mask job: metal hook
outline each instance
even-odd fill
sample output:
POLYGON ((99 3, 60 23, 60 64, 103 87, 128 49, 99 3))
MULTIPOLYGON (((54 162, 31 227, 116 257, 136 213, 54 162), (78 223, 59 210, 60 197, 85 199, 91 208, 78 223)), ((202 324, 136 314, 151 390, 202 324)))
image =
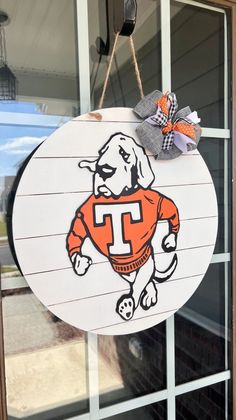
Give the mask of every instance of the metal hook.
POLYGON ((136 0, 113 0, 113 2, 110 0, 106 0, 103 4, 100 3, 100 19, 104 26, 102 30, 106 30, 106 40, 101 37, 102 36, 97 37, 96 44, 97 53, 101 55, 109 55, 111 40, 110 38, 113 32, 110 28, 113 23, 113 28, 114 32, 122 36, 129 36, 133 33, 135 26, 136 22, 137 10, 137 4, 136 0), (113 22, 111 21, 113 16, 113 22))
POLYGON ((129 36, 133 33, 135 26, 136 22, 137 10, 137 4, 136 0, 115 0, 113 1, 114 13, 114 29, 115 33, 119 32, 119 35, 124 36, 129 36))

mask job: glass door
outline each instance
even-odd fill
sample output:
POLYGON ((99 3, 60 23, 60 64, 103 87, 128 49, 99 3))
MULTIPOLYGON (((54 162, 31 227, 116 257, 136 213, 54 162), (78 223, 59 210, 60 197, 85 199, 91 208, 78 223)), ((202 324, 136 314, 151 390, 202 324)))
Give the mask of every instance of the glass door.
MULTIPOLYGON (((98 341, 98 351, 99 365, 98 370, 99 388, 96 392, 100 418, 131 419, 136 417, 162 419, 202 418, 231 419, 230 376, 231 292, 230 288, 231 282, 230 252, 231 248, 231 183, 230 80, 231 76, 229 71, 231 59, 230 42, 230 18, 224 9, 194 1, 170 1, 162 0, 153 2, 149 1, 138 1, 138 18, 134 36, 145 94, 155 89, 176 92, 180 107, 190 104, 191 108, 197 110, 202 120, 203 133, 199 149, 211 173, 216 188, 219 210, 219 230, 214 254, 208 271, 202 283, 194 295, 178 313, 164 323, 146 331, 122 337, 94 337, 93 341, 98 341), (105 361, 109 364, 111 371, 117 375, 110 394, 103 392, 104 380, 101 366, 105 361), (120 377, 120 386, 116 383, 120 377)), ((128 57, 128 51, 123 38, 120 42, 116 55, 109 86, 105 99, 105 106, 134 106, 139 99, 139 95, 131 63, 128 57)), ((91 101, 93 109, 97 107, 108 59, 95 53, 90 58, 91 92, 91 101)), ((89 34, 90 48, 94 46, 97 29, 89 23, 89 34)), ((88 2, 90 17, 96 15, 97 11, 95 2, 88 2)))
POLYGON ((77 75, 77 34, 75 5, 73 0, 18 1, 1 1, 1 8, 10 16, 10 24, 5 28, 8 60, 9 66, 15 74, 18 82, 18 91, 17 100, 10 102, 4 101, 0 102, 0 249, 3 315, 7 402, 8 418, 12 420, 23 419, 57 419, 71 417, 76 414, 88 412, 86 337, 85 333, 67 325, 47 311, 31 291, 18 270, 12 255, 7 236, 7 224, 11 216, 11 203, 15 188, 15 177, 29 155, 42 141, 59 127, 77 114, 79 109, 79 89, 77 75))

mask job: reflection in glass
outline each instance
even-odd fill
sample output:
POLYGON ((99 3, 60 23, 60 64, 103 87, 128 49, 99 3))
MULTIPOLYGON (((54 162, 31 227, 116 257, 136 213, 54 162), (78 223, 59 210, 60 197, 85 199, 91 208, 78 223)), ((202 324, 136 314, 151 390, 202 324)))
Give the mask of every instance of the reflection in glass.
POLYGON ((175 316, 176 363, 176 383, 179 384, 225 370, 225 314, 224 271, 224 263, 219 264, 211 264, 205 277, 193 296, 175 316))
POLYGON ((167 406, 166 401, 163 401, 137 409, 108 418, 111 420, 134 420, 138 419, 153 420, 166 420, 167 418, 167 406))
POLYGON ((78 94, 75 11, 73 0, 21 2, 17 0, 13 3, 7 1, 7 9, 12 23, 6 27, 9 66, 13 68, 18 81, 18 92, 17 101, 0 103, 1 124, 0 137, 0 256, 2 284, 4 285, 3 304, 4 340, 6 360, 6 371, 8 414, 14 418, 28 418, 33 415, 36 419, 62 419, 88 410, 86 370, 86 342, 84 333, 66 324, 48 312, 28 289, 16 266, 8 241, 6 225, 11 218, 10 205, 13 201, 16 185, 15 180, 17 174, 27 158, 37 146, 57 128, 78 112, 78 94), (19 49, 19 33, 22 41, 19 49), (19 5, 21 13, 17 13, 19 5))
MULTIPOLYGON (((140 68, 144 91, 148 93, 156 89, 161 89, 161 59, 160 16, 160 2, 149 0, 137 0, 137 21, 133 35, 138 62, 140 68)), ((114 41, 112 15, 111 13, 110 25, 107 26, 105 4, 105 2, 96 0, 88 0, 90 52, 91 95, 93 108, 96 109, 99 101, 110 56, 99 54, 97 47, 98 34, 106 45, 107 43, 107 37, 110 44, 109 54, 111 54, 112 45, 114 41)), ((127 37, 120 37, 117 47, 104 103, 104 107, 122 106, 133 107, 140 99, 140 95, 135 74, 131 53, 127 37)))
POLYGON ((48 418, 60 418, 59 415, 80 413, 88 410, 86 374, 86 349, 85 336, 83 332, 66 324, 49 312, 39 301, 29 289, 6 290, 3 295, 4 338, 5 348, 8 414, 17 418, 27 418, 32 415, 37 415, 37 420, 48 418))
MULTIPOLYGON (((11 22, 6 28, 8 60, 9 67, 13 69, 18 82, 17 91, 17 99, 26 104, 18 108, 17 113, 33 113, 26 108, 28 103, 33 103, 36 111, 42 114, 51 115, 73 115, 78 112, 78 97, 76 28, 75 13, 75 0, 61 0, 55 1, 49 0, 29 2, 23 2, 16 0, 12 2, 5 1, 3 5, 9 15, 11 22), (19 49, 19 33, 21 40, 19 49)), ((11 112, 15 112, 13 102, 13 108, 11 112)))
POLYGON ((120 336, 99 336, 99 371, 100 393, 100 405, 104 406, 122 401, 142 395, 160 390, 166 388, 166 367, 165 324, 164 322, 154 327, 138 333, 120 336))
POLYGON ((171 1, 171 39, 172 89, 177 95, 180 108, 189 104, 192 109, 197 111, 202 120, 202 126, 224 128, 224 14, 200 8, 190 5, 186 5, 175 1, 171 1))
POLYGON ((222 382, 208 387, 203 388, 181 395, 176 398, 176 419, 192 419, 190 420, 208 419, 221 420, 227 418, 230 419, 230 414, 226 417, 225 408, 225 384, 226 383, 222 382))

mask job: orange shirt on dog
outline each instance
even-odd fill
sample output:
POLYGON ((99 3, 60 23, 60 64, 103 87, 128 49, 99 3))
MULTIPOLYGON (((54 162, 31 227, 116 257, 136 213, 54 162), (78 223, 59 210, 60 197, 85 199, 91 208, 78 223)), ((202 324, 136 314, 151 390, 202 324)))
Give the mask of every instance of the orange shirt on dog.
POLYGON ((108 258, 112 265, 114 270, 121 274, 129 273, 136 270, 144 264, 152 253, 152 248, 151 241, 155 231, 158 220, 168 220, 170 233, 178 233, 179 229, 179 219, 178 210, 173 201, 157 192, 153 190, 139 189, 131 195, 122 196, 117 199, 111 197, 107 198, 101 196, 97 198, 92 194, 88 199, 77 211, 67 238, 67 248, 71 257, 74 252, 81 252, 81 247, 85 238, 89 237, 97 249, 108 258))

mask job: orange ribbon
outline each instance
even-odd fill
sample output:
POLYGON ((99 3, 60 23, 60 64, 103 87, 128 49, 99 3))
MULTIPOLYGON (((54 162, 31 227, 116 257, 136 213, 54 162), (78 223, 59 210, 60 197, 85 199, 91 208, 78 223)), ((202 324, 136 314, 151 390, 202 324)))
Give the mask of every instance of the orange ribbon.
POLYGON ((164 95, 159 99, 155 101, 155 104, 161 108, 162 112, 164 112, 168 117, 168 98, 167 94, 165 95, 164 95))
POLYGON ((170 132, 171 131, 177 131, 181 133, 194 140, 196 140, 196 134, 195 127, 190 124, 182 122, 178 122, 174 123, 173 124, 171 120, 168 120, 167 125, 162 128, 162 132, 164 135, 170 132))
MULTIPOLYGON (((196 140, 196 134, 195 127, 192 125, 187 123, 181 122, 173 122, 169 119, 166 126, 162 127, 162 133, 165 135, 172 131, 178 131, 194 140, 196 140)), ((155 104, 160 107, 163 113, 168 117, 168 97, 167 95, 163 95, 159 100, 155 101, 155 104)))

